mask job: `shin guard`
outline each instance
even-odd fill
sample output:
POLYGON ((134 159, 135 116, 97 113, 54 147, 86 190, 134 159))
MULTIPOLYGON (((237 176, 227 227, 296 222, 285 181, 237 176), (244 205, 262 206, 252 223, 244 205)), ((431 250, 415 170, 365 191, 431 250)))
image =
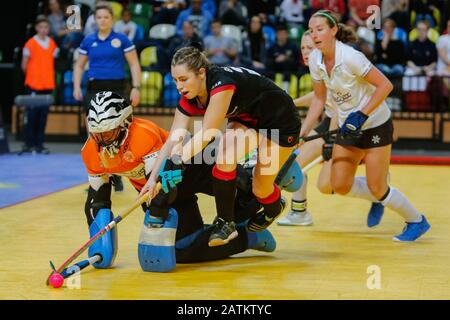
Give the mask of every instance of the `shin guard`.
POLYGON ((141 268, 146 272, 170 272, 176 267, 175 242, 176 233, 178 222, 178 216, 176 210, 170 207, 167 219, 166 219, 163 224, 152 224, 149 210, 146 212, 143 225, 140 236, 138 247, 138 255, 141 268))
MULTIPOLYGON (((117 226, 109 231, 100 238, 90 247, 88 252, 88 256, 91 257, 97 254, 101 256, 101 260, 93 264, 94 267, 100 269, 110 268, 112 265, 116 256, 117 252, 118 245, 117 240, 117 226)), ((89 227, 90 237, 92 237, 108 224, 114 219, 113 213, 108 209, 100 209, 97 213, 96 217, 89 227)))

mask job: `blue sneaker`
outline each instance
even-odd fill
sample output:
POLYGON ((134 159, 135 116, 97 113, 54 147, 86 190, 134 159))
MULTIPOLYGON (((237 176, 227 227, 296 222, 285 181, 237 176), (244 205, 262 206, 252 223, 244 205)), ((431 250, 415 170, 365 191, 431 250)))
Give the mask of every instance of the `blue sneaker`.
POLYGON ((412 242, 418 239, 418 238, 429 230, 430 226, 425 217, 425 216, 422 215, 422 221, 418 223, 407 223, 406 227, 403 230, 402 234, 398 235, 393 238, 394 241, 405 242, 412 242))
POLYGON ((273 236, 270 231, 268 229, 258 232, 249 232, 247 233, 248 237, 248 248, 260 251, 269 252, 273 252, 276 248, 276 242, 273 236))
POLYGON ((368 214, 367 221, 367 226, 370 228, 374 227, 379 224, 383 216, 384 212, 384 205, 379 202, 373 202, 368 214))

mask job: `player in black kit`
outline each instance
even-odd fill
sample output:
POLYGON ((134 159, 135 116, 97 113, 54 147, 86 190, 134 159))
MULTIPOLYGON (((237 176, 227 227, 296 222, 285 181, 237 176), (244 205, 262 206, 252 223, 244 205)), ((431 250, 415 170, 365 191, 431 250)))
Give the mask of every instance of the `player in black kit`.
POLYGON ((223 245, 238 236, 234 221, 234 204, 236 189, 236 163, 251 150, 258 147, 258 157, 253 176, 252 191, 264 209, 249 221, 247 227, 251 231, 261 231, 268 227, 282 211, 280 190, 274 182, 279 169, 287 159, 298 142, 301 123, 300 117, 291 97, 270 80, 249 69, 233 67, 213 67, 198 46, 189 46, 177 51, 172 61, 172 76, 182 97, 176 111, 169 138, 161 150, 151 175, 142 192, 148 191, 152 194, 157 181, 162 181, 163 187, 173 185, 179 182, 184 162, 188 163, 192 157, 201 152, 210 141, 221 134, 220 129, 224 120, 228 117, 228 127, 219 144, 216 165, 212 168, 213 181, 212 185, 216 203, 217 217, 214 222, 215 227, 209 239, 209 246, 223 245), (202 127, 187 143, 181 146, 180 139, 189 127, 190 118, 197 115, 203 116, 202 127))

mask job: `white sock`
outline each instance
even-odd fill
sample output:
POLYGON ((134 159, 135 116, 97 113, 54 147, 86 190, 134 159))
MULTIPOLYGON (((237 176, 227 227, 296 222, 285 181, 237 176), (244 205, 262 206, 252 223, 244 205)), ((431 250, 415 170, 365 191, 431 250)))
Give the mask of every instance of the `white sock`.
POLYGON ((383 205, 393 210, 402 216, 406 222, 411 223, 417 223, 422 221, 422 216, 420 213, 399 190, 391 187, 388 195, 382 202, 383 205))
POLYGON ((299 211, 303 212, 307 210, 307 187, 308 179, 306 174, 303 174, 303 181, 302 185, 299 190, 294 193, 292 197, 292 202, 291 209, 294 211, 299 211))
POLYGON ((354 178, 354 182, 351 189, 349 193, 345 194, 347 196, 364 199, 373 202, 378 202, 378 201, 371 193, 369 189, 367 184, 366 177, 364 177, 358 176, 354 178))

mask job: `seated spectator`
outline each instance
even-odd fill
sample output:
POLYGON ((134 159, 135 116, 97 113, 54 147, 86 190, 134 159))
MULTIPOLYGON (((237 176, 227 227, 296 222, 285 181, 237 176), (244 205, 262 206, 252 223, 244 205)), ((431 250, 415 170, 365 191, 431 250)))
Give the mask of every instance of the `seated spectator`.
POLYGON ((247 35, 243 41, 243 53, 239 63, 244 66, 253 69, 261 73, 265 73, 267 55, 266 42, 262 28, 262 24, 261 20, 259 16, 253 16, 251 19, 247 29, 247 35))
MULTIPOLYGON (((366 27, 359 27, 356 32, 358 37, 357 43, 360 50, 371 62, 373 60, 374 50, 375 50, 376 34, 373 30, 366 27)), ((356 29, 356 26, 349 25, 348 27, 356 29)))
POLYGON ((66 21, 63 9, 59 0, 49 0, 48 5, 49 13, 47 17, 50 24, 50 34, 59 45, 62 38, 66 33, 67 29, 66 28, 66 21))
POLYGON ((328 10, 334 12, 334 16, 339 20, 337 21, 342 21, 347 11, 346 8, 346 0, 310 0, 310 4, 309 8, 305 10, 305 20, 308 21, 312 14, 313 14, 317 11, 322 10, 328 10))
POLYGON ((202 39, 196 34, 194 29, 192 23, 188 21, 184 21, 182 28, 182 35, 176 35, 171 38, 168 47, 167 53, 170 60, 171 61, 175 52, 179 49, 183 47, 188 46, 193 42, 197 42, 203 45, 202 39))
POLYGON ((260 15, 258 14, 262 13, 268 16, 273 15, 275 15, 275 9, 277 5, 277 0, 247 0, 247 4, 248 12, 249 16, 260 15))
POLYGON ((407 68, 404 75, 425 75, 432 76, 436 70, 437 52, 436 45, 428 39, 428 35, 429 25, 427 21, 419 21, 417 24, 418 38, 409 45, 407 59, 407 68))
POLYGON ((430 26, 432 27, 436 26, 436 22, 434 17, 433 16, 433 10, 436 9, 436 1, 434 0, 411 0, 410 3, 410 11, 414 10, 416 14, 416 18, 412 25, 415 26, 417 21, 425 20, 429 22, 430 26))
MULTIPOLYGON (((390 14, 385 16, 395 21, 397 26, 402 29, 408 32, 409 32, 411 28, 410 19, 410 13, 408 10, 408 0, 395 0, 393 8, 390 14)), ((385 3, 389 3, 389 1, 383 1, 383 5, 385 3)))
MULTIPOLYGON (((203 0, 202 3, 202 10, 205 11, 209 12, 213 18, 216 16, 217 10, 216 0, 203 0)), ((191 1, 192 3, 192 0, 191 1)))
MULTIPOLYGON (((93 13, 91 13, 88 18, 84 27, 84 35, 86 36, 91 34, 97 32, 98 28, 95 19, 95 14, 93 13)), ((102 0, 95 0, 94 6, 90 7, 92 8, 96 8, 94 7, 102 0)))
POLYGON ((95 0, 75 0, 74 3, 74 4, 78 5, 76 4, 81 4, 89 6, 91 9, 95 8, 95 0))
POLYGON ((447 33, 444 35, 440 36, 437 42, 436 46, 438 51, 438 55, 437 72, 440 75, 450 76, 450 19, 448 19, 447 24, 447 33))
POLYGON ((182 26, 185 21, 190 21, 194 27, 197 34, 202 38, 210 34, 210 27, 213 17, 210 12, 207 11, 202 8, 202 0, 192 0, 190 7, 182 11, 179 15, 176 22, 176 30, 177 34, 182 35, 182 26))
POLYGON ((118 33, 121 33, 126 35, 130 41, 134 41, 136 35, 137 25, 136 23, 131 20, 132 18, 131 10, 125 9, 122 12, 122 19, 118 21, 114 24, 114 31, 118 33))
POLYGON ((405 48, 403 42, 395 37, 394 30, 396 26, 394 21, 390 19, 386 19, 383 24, 383 38, 380 40, 377 39, 375 49, 375 63, 378 69, 380 69, 385 75, 390 76, 399 76, 403 75, 404 69, 404 62, 405 48))
POLYGON ((59 0, 49 0, 49 7, 50 13, 47 17, 51 27, 50 34, 55 40, 61 49, 61 55, 64 56, 72 49, 78 48, 83 38, 82 30, 75 30, 67 27, 63 8, 59 0))
POLYGON ((206 55, 212 63, 221 66, 232 65, 237 56, 238 47, 235 41, 232 39, 221 35, 221 29, 222 25, 219 19, 215 19, 212 24, 212 35, 206 37, 204 41, 206 55))
POLYGON ((275 44, 269 48, 267 56, 267 70, 276 73, 283 73, 283 81, 290 81, 290 75, 297 72, 300 64, 299 60, 300 56, 298 47, 293 43, 289 41, 288 32, 286 26, 280 25, 277 29, 277 40, 275 44))
POLYGON ((283 0, 280 6, 281 12, 281 17, 284 22, 291 26, 296 26, 303 25, 305 21, 303 13, 304 1, 302 0, 283 0))
POLYGON ((278 0, 247 0, 248 16, 259 15, 261 19, 264 26, 266 25, 270 26, 275 29, 277 25, 277 20, 275 14, 275 10, 278 4, 278 0))
POLYGON ((241 1, 235 0, 222 0, 220 4, 219 11, 219 16, 223 24, 228 24, 240 26, 246 26, 246 11, 244 6, 241 1))
POLYGON ((373 14, 367 12, 367 8, 372 5, 376 5, 376 6, 380 7, 380 0, 349 0, 348 6, 350 13, 348 24, 352 24, 358 26, 366 26, 366 20, 373 14))
POLYGON ((160 24, 175 24, 180 11, 184 3, 179 0, 165 0, 156 12, 155 7, 154 8, 154 15, 152 25, 160 24))

